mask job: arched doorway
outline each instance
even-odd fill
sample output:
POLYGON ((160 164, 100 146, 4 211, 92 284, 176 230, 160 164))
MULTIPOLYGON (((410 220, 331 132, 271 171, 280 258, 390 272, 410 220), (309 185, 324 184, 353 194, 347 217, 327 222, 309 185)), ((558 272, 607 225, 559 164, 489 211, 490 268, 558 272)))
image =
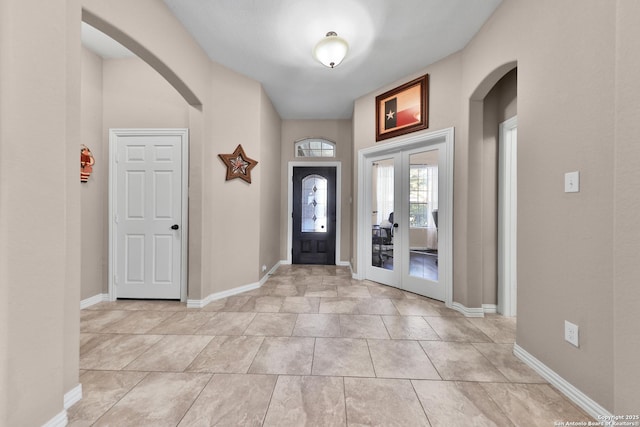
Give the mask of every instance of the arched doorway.
POLYGON ((469 229, 478 243, 469 254, 471 269, 481 283, 482 301, 482 309, 484 313, 498 313, 508 316, 515 316, 515 297, 516 287, 515 274, 516 256, 515 233, 516 216, 515 211, 515 181, 517 174, 515 167, 516 152, 514 150, 517 109, 517 64, 513 62, 498 68, 483 80, 470 99, 469 159, 473 159, 469 165, 469 229), (509 216, 505 217, 505 202, 512 209, 509 216), (505 134, 509 137, 509 150, 505 144, 505 134), (508 194, 504 193, 506 188, 513 191, 508 194), (507 305, 507 299, 514 303, 507 305), (508 238, 509 244, 504 245, 508 238))

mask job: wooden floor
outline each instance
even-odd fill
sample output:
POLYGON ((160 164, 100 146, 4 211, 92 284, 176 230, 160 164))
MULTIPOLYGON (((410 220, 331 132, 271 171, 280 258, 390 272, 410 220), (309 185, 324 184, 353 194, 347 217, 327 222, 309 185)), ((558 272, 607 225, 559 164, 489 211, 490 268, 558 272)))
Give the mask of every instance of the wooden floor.
MULTIPOLYGON (((433 281, 438 281, 438 270, 437 261, 438 257, 437 253, 430 253, 419 251, 410 251, 410 275, 433 281)), ((383 252, 382 261, 382 268, 389 270, 394 270, 394 262, 393 251, 387 251, 383 252)), ((379 264, 378 255, 376 252, 373 259, 379 264)))

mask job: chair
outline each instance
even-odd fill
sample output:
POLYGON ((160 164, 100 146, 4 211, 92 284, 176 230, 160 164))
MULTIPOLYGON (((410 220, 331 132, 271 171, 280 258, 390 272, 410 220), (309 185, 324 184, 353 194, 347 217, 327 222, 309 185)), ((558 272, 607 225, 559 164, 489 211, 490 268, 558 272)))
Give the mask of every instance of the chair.
POLYGON ((372 231, 372 245, 374 256, 377 252, 378 258, 376 266, 384 266, 384 261, 393 258, 393 235, 391 227, 381 227, 377 225, 374 225, 372 231))

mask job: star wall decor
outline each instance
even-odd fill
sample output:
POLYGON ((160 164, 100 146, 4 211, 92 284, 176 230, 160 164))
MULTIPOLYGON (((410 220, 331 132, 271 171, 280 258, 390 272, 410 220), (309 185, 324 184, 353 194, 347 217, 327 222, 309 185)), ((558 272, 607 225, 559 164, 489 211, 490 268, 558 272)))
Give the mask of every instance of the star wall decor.
POLYGON ((233 153, 229 154, 218 154, 219 158, 224 162, 227 167, 226 180, 230 180, 236 178, 242 179, 248 183, 251 183, 251 171, 258 163, 257 161, 250 158, 246 155, 240 143, 233 153))

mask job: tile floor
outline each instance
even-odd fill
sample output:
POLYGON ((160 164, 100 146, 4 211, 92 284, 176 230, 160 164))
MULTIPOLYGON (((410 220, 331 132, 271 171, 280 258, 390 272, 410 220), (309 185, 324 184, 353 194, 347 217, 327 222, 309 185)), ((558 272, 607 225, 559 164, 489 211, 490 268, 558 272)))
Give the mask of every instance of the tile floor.
POLYGON ((260 289, 213 302, 202 309, 187 309, 183 303, 156 301, 122 301, 98 304, 81 311, 80 376, 84 398, 69 410, 70 426, 284 426, 322 425, 327 426, 364 425, 397 426, 553 426, 556 421, 590 421, 589 417, 511 354, 515 335, 515 320, 498 316, 468 319, 435 301, 371 282, 352 280, 347 268, 320 266, 281 266, 260 289))

